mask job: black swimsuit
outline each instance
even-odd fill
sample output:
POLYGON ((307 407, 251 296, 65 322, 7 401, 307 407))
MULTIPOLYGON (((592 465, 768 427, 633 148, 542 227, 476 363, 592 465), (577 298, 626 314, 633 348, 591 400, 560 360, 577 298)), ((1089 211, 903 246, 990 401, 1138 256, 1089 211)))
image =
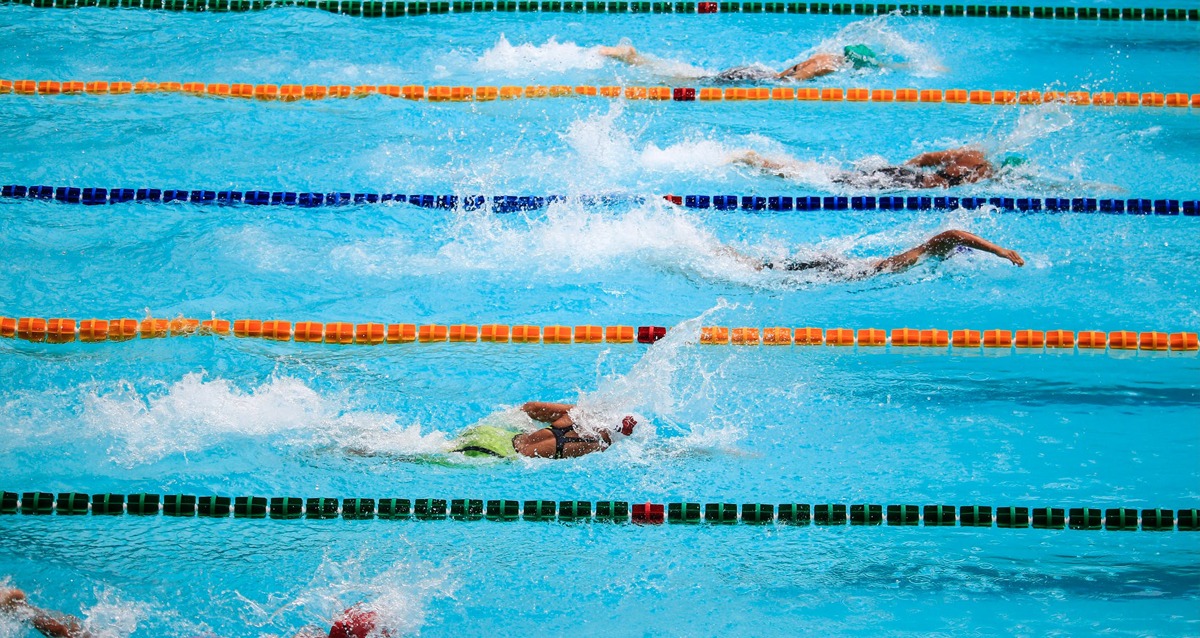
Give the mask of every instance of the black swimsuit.
MULTIPOLYGON (((928 174, 915 167, 903 165, 897 166, 885 166, 866 171, 849 171, 833 176, 832 181, 862 188, 925 188, 925 178, 928 174)), ((975 173, 973 172, 962 175, 950 175, 944 169, 931 173, 946 180, 946 187, 958 186, 967 182, 967 178, 975 173)))
POLYGON ((720 83, 759 82, 775 79, 779 76, 775 71, 766 67, 759 65, 748 65, 727 69, 712 77, 713 82, 720 83))
POLYGON ((551 426, 547 428, 554 434, 556 445, 554 459, 562 459, 565 445, 569 443, 600 443, 601 439, 597 439, 574 437, 570 437, 565 434, 574 427, 558 428, 551 426))
POLYGON ((792 271, 801 271, 814 270, 822 272, 837 272, 843 270, 849 266, 849 261, 831 256, 822 256, 809 260, 787 259, 777 262, 767 262, 763 264, 765 268, 792 271))

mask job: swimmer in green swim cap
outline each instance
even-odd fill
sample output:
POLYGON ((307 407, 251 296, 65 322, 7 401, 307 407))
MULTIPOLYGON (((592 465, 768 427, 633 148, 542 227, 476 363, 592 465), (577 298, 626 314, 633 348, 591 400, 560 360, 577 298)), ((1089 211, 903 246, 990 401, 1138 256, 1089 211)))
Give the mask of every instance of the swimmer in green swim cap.
MULTIPOLYGON (((596 436, 581 436, 575 429, 575 423, 568 412, 576 406, 572 404, 537 402, 528 402, 521 407, 521 411, 535 421, 550 424, 546 427, 529 433, 514 427, 484 423, 466 428, 455 441, 453 451, 472 457, 514 458, 518 456, 559 459, 580 457, 593 452, 606 450, 612 442, 610 432, 602 431, 596 436)), ((626 416, 616 430, 627 436, 631 435, 637 423, 633 416, 626 416)))
MULTIPOLYGON (((752 65, 735 67, 721 72, 710 78, 717 82, 747 82, 777 80, 789 80, 804 81, 830 74, 845 69, 857 69, 875 68, 881 66, 880 58, 871 48, 864 44, 855 44, 843 47, 842 53, 818 53, 799 63, 779 72, 761 65, 752 65)), ((615 46, 602 46, 597 49, 600 55, 635 66, 649 65, 654 63, 654 59, 640 53, 629 44, 622 44, 615 46)))

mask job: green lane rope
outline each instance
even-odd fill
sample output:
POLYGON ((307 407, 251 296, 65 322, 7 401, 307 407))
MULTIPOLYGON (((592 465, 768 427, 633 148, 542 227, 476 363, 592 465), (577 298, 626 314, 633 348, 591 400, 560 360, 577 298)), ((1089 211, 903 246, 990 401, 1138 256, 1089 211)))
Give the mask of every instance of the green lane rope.
POLYGON ((1200 531, 1200 509, 1070 508, 1013 506, 937 505, 705 503, 690 502, 656 503, 633 503, 626 501, 591 501, 371 498, 329 498, 197 496, 193 495, 52 493, 44 492, 4 492, 0 494, 0 514, 44 515, 153 516, 292 520, 296 519, 395 520, 519 521, 602 522, 648 524, 746 524, 887 526, 976 527, 1134 531, 1200 531))
POLYGON ((77 8, 86 7, 135 8, 184 12, 237 12, 258 11, 278 7, 301 7, 360 17, 395 17, 440 14, 488 12, 622 13, 693 14, 747 13, 856 15, 877 15, 895 12, 916 16, 1018 18, 1107 21, 1200 21, 1200 10, 1183 8, 1091 7, 1037 7, 1033 6, 841 3, 759 2, 645 2, 618 0, 466 0, 421 2, 342 0, 3 0, 2 4, 19 4, 42 8, 77 8))

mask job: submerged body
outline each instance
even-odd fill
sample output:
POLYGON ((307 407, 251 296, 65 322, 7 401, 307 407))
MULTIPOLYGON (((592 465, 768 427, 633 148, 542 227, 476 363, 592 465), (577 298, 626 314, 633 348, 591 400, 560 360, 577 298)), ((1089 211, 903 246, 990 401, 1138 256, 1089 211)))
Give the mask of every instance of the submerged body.
MULTIPOLYGON (((874 51, 864 44, 845 45, 841 54, 827 53, 818 53, 780 72, 761 65, 749 65, 730 68, 710 77, 714 82, 723 83, 754 82, 777 80, 787 80, 804 81, 831 74, 843 69, 859 69, 877 67, 882 64, 874 51)), ((634 66, 644 66, 654 63, 651 58, 640 53, 629 44, 613 46, 604 46, 597 48, 600 55, 634 66)))

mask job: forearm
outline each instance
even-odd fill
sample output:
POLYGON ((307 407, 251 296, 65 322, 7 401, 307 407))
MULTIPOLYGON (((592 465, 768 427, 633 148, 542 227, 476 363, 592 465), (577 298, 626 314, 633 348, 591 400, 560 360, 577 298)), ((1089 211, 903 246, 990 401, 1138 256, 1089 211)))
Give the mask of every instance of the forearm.
POLYGON ((567 415, 567 412, 575 406, 572 404, 541 402, 527 402, 521 408, 529 417, 536 421, 548 423, 552 423, 567 415))
POLYGON ((36 607, 26 607, 31 614, 29 623, 43 635, 52 638, 89 638, 90 634, 83 630, 77 618, 67 615, 62 615, 56 618, 50 613, 36 607))
POLYGON ((905 162, 904 164, 922 167, 928 167, 939 166, 944 164, 951 160, 951 155, 952 151, 939 151, 935 152, 929 152, 918 155, 905 162))
POLYGON ((769 172, 779 172, 789 166, 783 162, 767 158, 751 150, 735 152, 731 157, 730 162, 737 164, 741 164, 769 172))
POLYGON ((1001 256, 1007 250, 1002 247, 967 231, 956 230, 940 234, 929 242, 933 253, 944 254, 959 246, 963 246, 1001 256))

